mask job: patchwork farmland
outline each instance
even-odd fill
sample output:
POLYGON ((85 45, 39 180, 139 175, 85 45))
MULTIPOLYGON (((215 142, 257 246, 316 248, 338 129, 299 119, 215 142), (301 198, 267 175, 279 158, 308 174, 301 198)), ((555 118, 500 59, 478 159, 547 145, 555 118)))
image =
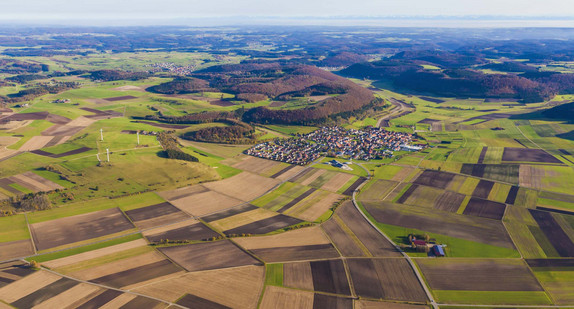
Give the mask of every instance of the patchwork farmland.
MULTIPOLYGON (((443 53, 457 53, 438 39, 434 44, 447 48, 410 59, 420 53, 420 38, 376 37, 378 44, 367 56, 354 47, 356 32, 324 31, 316 35, 329 49, 313 50, 290 35, 279 45, 268 35, 256 45, 260 30, 251 30, 248 39, 231 31, 220 41, 211 27, 208 34, 163 35, 170 47, 123 53, 109 45, 85 49, 80 57, 66 48, 44 57, 52 43, 72 35, 28 37, 26 42, 45 39, 42 49, 16 45, 0 50, 0 308, 329 308, 344 309, 517 308, 574 307, 574 123, 547 116, 556 108, 565 108, 574 97, 563 93, 533 104, 521 96, 533 89, 494 89, 487 95, 457 95, 410 91, 402 71, 447 77, 440 82, 480 76, 494 79, 479 86, 496 85, 499 78, 522 81, 540 75, 533 83, 543 88, 553 69, 569 75, 573 64, 558 60, 514 59, 499 54, 511 40, 500 40, 500 48, 476 48, 472 56, 483 62, 454 67, 443 53), (19 102, 18 93, 69 82, 75 86, 19 102), (4 72, 14 57, 7 54, 30 53, 12 71, 46 65, 46 70, 25 74, 4 72), (482 68, 487 65, 514 65, 525 71, 507 72, 482 68), (184 40, 201 40, 190 53, 177 46, 184 40), (345 55, 329 42, 345 37, 345 55), (409 41, 416 50, 397 48, 409 41), (346 68, 334 75, 330 70, 338 66, 346 68), (227 48, 218 51, 214 44, 225 44, 227 48), (46 79, 26 81, 39 75, 46 79)), ((109 40, 107 35, 94 35, 84 42, 109 40)), ((360 35, 368 37, 378 30, 364 28, 360 35)))

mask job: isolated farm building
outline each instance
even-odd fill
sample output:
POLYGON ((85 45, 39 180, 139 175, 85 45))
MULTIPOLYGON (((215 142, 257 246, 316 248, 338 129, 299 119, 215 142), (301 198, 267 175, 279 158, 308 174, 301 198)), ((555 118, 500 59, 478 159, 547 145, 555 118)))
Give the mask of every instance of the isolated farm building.
POLYGON ((445 255, 443 247, 439 245, 435 245, 432 249, 435 256, 440 257, 444 257, 445 255))
POLYGON ((413 240, 412 243, 416 246, 426 246, 427 244, 427 242, 423 240, 413 240))

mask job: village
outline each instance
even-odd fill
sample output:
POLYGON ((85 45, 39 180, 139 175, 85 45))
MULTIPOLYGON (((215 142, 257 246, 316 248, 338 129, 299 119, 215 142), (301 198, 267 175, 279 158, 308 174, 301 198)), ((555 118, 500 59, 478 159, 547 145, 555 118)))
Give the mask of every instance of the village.
POLYGON ((341 157, 349 159, 366 161, 393 157, 393 151, 405 150, 410 151, 417 151, 423 147, 410 145, 412 141, 412 134, 388 131, 381 128, 369 127, 360 130, 352 129, 348 130, 338 126, 333 127, 323 127, 313 132, 302 135, 298 134, 295 138, 276 140, 259 144, 247 150, 246 154, 262 158, 294 164, 305 165, 324 155, 332 157, 341 157))

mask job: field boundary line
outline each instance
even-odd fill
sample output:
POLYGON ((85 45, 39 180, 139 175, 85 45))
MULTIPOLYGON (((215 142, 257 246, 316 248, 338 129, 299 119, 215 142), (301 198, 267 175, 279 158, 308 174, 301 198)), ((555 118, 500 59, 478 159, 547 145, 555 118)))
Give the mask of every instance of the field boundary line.
POLYGON ((30 227, 29 221, 27 215, 27 213, 24 213, 24 218, 25 216, 26 223, 30 238, 34 252, 34 254, 37 254, 37 250, 36 245, 34 241, 33 234, 31 230, 31 225, 30 227))
POLYGON ((162 300, 161 299, 149 296, 128 290, 126 290, 110 287, 100 284, 88 281, 82 280, 62 274, 52 270, 42 267, 41 266, 41 270, 46 271, 55 275, 72 280, 77 282, 91 285, 110 290, 113 290, 134 295, 143 297, 155 300, 169 305, 170 306, 176 306, 176 307, 185 309, 186 307, 168 301, 162 300))

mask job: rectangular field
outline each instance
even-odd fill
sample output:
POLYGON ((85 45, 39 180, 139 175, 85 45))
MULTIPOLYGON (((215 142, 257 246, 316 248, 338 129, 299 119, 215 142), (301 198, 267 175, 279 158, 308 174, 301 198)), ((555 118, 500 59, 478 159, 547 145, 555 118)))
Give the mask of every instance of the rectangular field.
POLYGON ((351 277, 356 294, 361 297, 377 298, 381 298, 389 300, 412 301, 423 302, 427 300, 426 294, 419 282, 413 270, 406 260, 402 258, 386 258, 384 259, 351 259, 347 260, 351 277))
POLYGON ((183 220, 190 217, 189 216, 174 206, 167 202, 126 211, 126 215, 141 229, 145 229, 163 225, 183 220))
POLYGON ((258 264, 260 262, 244 252, 229 241, 225 240, 215 242, 194 244, 160 248, 159 250, 167 256, 173 261, 188 271, 192 272, 196 271, 216 269, 250 265, 258 264))
POLYGON ((547 163, 562 164, 562 162, 542 149, 536 149, 514 148, 504 148, 503 156, 502 157, 502 161, 513 162, 528 162, 547 163))
POLYGON ((263 287, 264 275, 264 267, 260 266, 245 266, 241 267, 203 271, 188 273, 182 276, 177 277, 143 286, 135 289, 136 292, 170 301, 175 302, 187 293, 231 308, 248 309, 257 307, 258 299, 263 287))
POLYGON ((32 224, 31 230, 37 250, 43 250, 60 246, 116 233, 128 230, 134 227, 118 208, 112 208, 110 209, 69 217, 43 222, 32 224), (68 231, 74 231, 72 234, 68 231))
POLYGON ((479 291, 544 291, 524 261, 515 259, 460 259, 442 258, 440 259, 417 259, 416 261, 424 275, 430 287, 434 290, 479 291))

